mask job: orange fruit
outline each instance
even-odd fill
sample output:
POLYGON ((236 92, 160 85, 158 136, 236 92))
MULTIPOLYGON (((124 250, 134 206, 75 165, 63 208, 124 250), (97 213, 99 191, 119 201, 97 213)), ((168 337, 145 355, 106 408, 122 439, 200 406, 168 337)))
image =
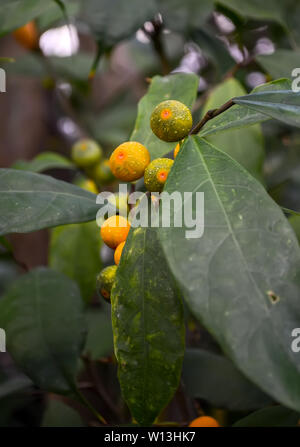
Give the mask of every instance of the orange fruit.
POLYGON ((122 216, 116 215, 108 218, 103 224, 101 228, 101 236, 105 244, 114 249, 120 244, 125 241, 129 232, 130 228, 130 224, 128 220, 122 216))
POLYGON ((24 47, 28 49, 34 49, 38 47, 38 31, 36 27, 35 22, 32 21, 14 31, 13 34, 15 38, 18 42, 20 44, 24 47))
POLYGON ((173 157, 174 155, 174 160, 178 154, 178 153, 180 149, 180 143, 178 143, 175 148, 174 150, 173 157))
POLYGON ((117 247, 114 254, 114 260, 116 265, 118 265, 119 264, 123 249, 126 241, 125 241, 121 243, 117 246, 117 247))
POLYGON ((179 141, 187 136, 192 127, 192 116, 188 107, 184 104, 175 100, 167 100, 157 105, 153 111, 150 120, 150 125, 153 132, 160 139, 167 142, 172 142, 179 141))
POLYGON ((219 422, 218 424, 217 420, 209 416, 202 416, 193 420, 189 425, 189 427, 220 427, 219 422))
POLYGON ((129 182, 137 180, 143 176, 145 169, 150 162, 150 155, 146 147, 138 142, 125 142, 120 145, 115 149, 111 155, 109 162, 110 167, 112 172, 114 176, 123 181, 127 181, 129 182))
POLYGON ((167 179, 169 173, 174 161, 170 159, 166 158, 159 158, 152 161, 147 167, 144 174, 144 182, 146 187, 148 191, 155 192, 161 192, 167 179))

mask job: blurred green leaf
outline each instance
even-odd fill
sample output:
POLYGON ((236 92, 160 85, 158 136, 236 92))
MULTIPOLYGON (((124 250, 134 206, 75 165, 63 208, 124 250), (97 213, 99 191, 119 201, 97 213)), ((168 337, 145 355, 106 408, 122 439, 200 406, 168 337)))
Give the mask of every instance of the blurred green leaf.
POLYGON ((240 420, 234 424, 234 427, 288 427, 297 426, 300 417, 299 413, 296 412, 284 407, 280 406, 273 406, 259 410, 240 420))
POLYGON ((17 376, 9 377, 5 380, 1 380, 0 383, 0 399, 2 399, 12 395, 18 393, 27 389, 33 385, 31 380, 27 377, 23 375, 15 375, 17 376))
MULTIPOLYGON (((52 4, 47 11, 39 16, 37 20, 38 29, 43 31, 50 27, 50 26, 54 26, 58 23, 65 21, 64 14, 62 10, 54 0, 52 0, 52 4)), ((80 9, 80 0, 68 0, 64 2, 66 17, 67 15, 68 19, 72 18, 78 14, 80 9)))
POLYGON ((196 27, 201 27, 208 16, 213 12, 214 0, 189 0, 184 2, 181 0, 167 0, 159 1, 157 0, 157 9, 161 14, 166 27, 180 33, 185 32, 196 27))
POLYGON ((287 49, 277 49, 275 52, 269 55, 260 55, 256 56, 257 62, 261 65, 264 70, 274 78, 287 77, 285 78, 293 79, 292 75, 292 71, 299 66, 300 55, 300 51, 295 51, 287 49))
MULTIPOLYGON (((204 192, 204 228, 202 237, 188 237, 186 224, 182 227, 159 228, 159 234, 169 266, 193 313, 204 325, 220 344, 224 352, 236 365, 243 374, 276 400, 293 409, 300 409, 300 390, 299 386, 300 356, 291 349, 291 331, 300 325, 300 254, 298 242, 282 211, 268 195, 264 188, 231 158, 199 137, 195 136, 187 139, 176 158, 164 189, 167 193, 193 191, 193 199, 185 200, 184 207, 195 202, 195 192, 204 192)), ((171 213, 171 225, 174 221, 174 209, 171 213)), ((183 209, 176 206, 176 213, 183 209)), ((195 219, 201 225, 200 216, 195 219)))
MULTIPOLYGON (((232 112, 230 109, 217 117, 219 119, 217 123, 214 123, 215 119, 211 120, 211 126, 214 126, 215 131, 214 135, 210 135, 206 134, 205 138, 211 143, 220 148, 247 169, 251 174, 260 179, 262 176, 262 169, 264 158, 264 145, 262 132, 260 126, 256 124, 250 127, 239 129, 232 129, 232 124, 236 125, 241 122, 238 116, 239 113, 249 125, 249 114, 247 108, 244 113, 241 108, 232 112), (222 127, 226 127, 226 132, 220 132, 218 126, 222 127)), ((246 94, 246 92, 240 83, 235 78, 230 78, 217 86, 212 92, 204 106, 203 115, 209 110, 217 108, 233 97, 246 94)), ((206 126, 204 126, 204 131, 201 135, 205 134, 206 126)))
POLYGON ((59 393, 67 393, 75 387, 75 376, 77 369, 77 364, 83 345, 86 328, 83 311, 83 305, 79 290, 75 283, 63 275, 45 268, 38 268, 22 276, 14 282, 0 302, 0 327, 5 329, 7 336, 7 348, 17 365, 32 379, 35 384, 43 389, 59 393))
POLYGON ((256 93, 234 98, 234 103, 244 106, 265 114, 270 117, 276 119, 292 126, 300 127, 300 92, 295 92, 291 90, 281 90, 283 91, 264 92, 256 93))
POLYGON ((19 275, 20 271, 19 267, 17 266, 12 257, 10 254, 0 254, 0 297, 4 292, 11 282, 19 275))
POLYGON ((88 309, 86 315, 87 316, 88 332, 85 346, 84 353, 89 355, 92 359, 97 360, 101 358, 112 354, 113 350, 113 338, 110 307, 104 303, 104 306, 99 309, 98 308, 88 309))
POLYGON ((112 308, 112 318, 115 352, 119 367, 119 379, 123 395, 135 420, 142 425, 150 425, 169 401, 178 387, 184 351, 184 326, 182 306, 181 301, 174 286, 170 281, 170 274, 156 236, 156 229, 139 227, 131 230, 127 239, 118 268, 116 280, 111 294, 112 308))
POLYGON ((284 3, 280 0, 247 0, 242 3, 242 6, 240 0, 216 0, 215 3, 220 4, 235 12, 237 14, 243 17, 260 20, 268 20, 277 22, 286 27, 286 19, 285 21, 286 13, 284 3))
POLYGON ((215 354, 211 352, 199 349, 188 349, 186 352, 183 367, 183 379, 188 395, 194 398, 204 399, 212 405, 218 408, 223 408, 232 411, 247 411, 256 409, 272 403, 272 399, 262 392, 239 372, 230 360, 223 356, 215 354))
POLYGON ((129 37, 133 34, 143 25, 145 21, 153 19, 156 12, 156 5, 154 0, 148 0, 146 3, 139 0, 132 0, 128 2, 121 0, 85 0, 81 1, 82 7, 82 20, 89 25, 92 33, 97 41, 101 44, 104 49, 108 49, 120 41, 129 37))
POLYGON ((61 168, 68 169, 76 169, 75 165, 71 161, 65 157, 59 154, 52 152, 43 152, 35 157, 34 159, 30 161, 20 160, 14 163, 12 167, 14 169, 19 169, 38 173, 44 171, 51 169, 57 169, 61 168))
POLYGON ((47 407, 43 419, 42 423, 42 427, 83 427, 84 424, 78 412, 60 400, 54 399, 49 399, 47 407))
POLYGON ((132 141, 137 141, 145 145, 149 151, 152 159, 160 157, 166 154, 175 148, 176 143, 168 143, 161 140, 155 136, 150 127, 150 119, 153 109, 162 101, 170 99, 179 101, 191 108, 196 98, 199 80, 197 76, 193 74, 186 74, 180 73, 178 74, 173 74, 164 77, 156 76, 152 79, 148 92, 140 101, 138 107, 138 113, 135 125, 131 138, 132 141))
POLYGON ((17 233, 25 233, 45 228, 71 223, 77 223, 95 220, 97 212, 101 206, 96 205, 96 195, 74 185, 58 180, 46 175, 33 173, 14 169, 0 169, 0 206, 1 210, 0 221, 0 234, 17 233))
POLYGON ((1 0, 0 28, 0 37, 26 24, 51 8, 52 5, 50 1, 38 0, 1 0))
POLYGON ((86 223, 63 226, 55 228, 51 231, 51 236, 49 252, 49 266, 55 270, 64 274, 75 281, 80 288, 81 294, 85 301, 89 302, 95 292, 96 282, 96 276, 101 269, 100 251, 101 243, 100 230, 95 221, 86 223))

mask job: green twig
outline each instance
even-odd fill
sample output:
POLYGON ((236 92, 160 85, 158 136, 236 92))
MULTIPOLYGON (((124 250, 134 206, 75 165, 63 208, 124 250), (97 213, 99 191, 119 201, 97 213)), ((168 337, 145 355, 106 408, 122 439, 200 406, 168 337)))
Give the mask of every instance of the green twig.
POLYGON ((205 115, 198 124, 195 125, 190 132, 190 135, 199 133, 199 132, 204 125, 210 120, 224 112, 234 105, 234 103, 232 99, 231 99, 221 106, 221 107, 207 111, 205 115))

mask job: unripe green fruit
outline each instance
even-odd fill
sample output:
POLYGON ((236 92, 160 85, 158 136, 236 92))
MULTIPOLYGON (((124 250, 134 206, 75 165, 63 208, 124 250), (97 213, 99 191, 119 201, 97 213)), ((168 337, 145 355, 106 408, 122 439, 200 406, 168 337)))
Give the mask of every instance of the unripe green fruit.
POLYGON ((95 165, 87 170, 87 174, 99 185, 105 185, 111 183, 115 180, 115 178, 110 168, 108 159, 103 161, 104 162, 100 162, 95 165))
POLYGON ((161 192, 163 188, 167 178, 170 170, 174 162, 173 160, 166 158, 159 158, 152 161, 147 167, 144 174, 144 182, 146 187, 148 191, 155 192, 161 192))
POLYGON ((88 139, 81 139, 74 144, 71 151, 71 157, 75 164, 79 167, 84 168, 92 166, 99 162, 102 157, 102 148, 95 141, 88 139))
POLYGON ((188 135, 192 127, 192 116, 189 108, 179 101, 172 100, 168 100, 162 102, 156 107, 152 113, 150 121, 151 128, 154 134, 163 141, 170 142, 174 142, 179 141, 188 135))
POLYGON ((113 284, 114 284, 117 269, 117 265, 112 265, 105 268, 98 274, 97 279, 97 292, 99 296, 101 296, 107 300, 110 301, 110 296, 113 284))

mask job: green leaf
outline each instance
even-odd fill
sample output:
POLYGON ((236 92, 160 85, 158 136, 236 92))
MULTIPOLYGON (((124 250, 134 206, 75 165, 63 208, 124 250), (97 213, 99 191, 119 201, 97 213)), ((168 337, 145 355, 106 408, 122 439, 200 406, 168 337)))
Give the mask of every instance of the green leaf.
MULTIPOLYGON (((234 129, 228 130, 230 123, 234 120, 235 123, 240 122, 237 115, 240 113, 249 125, 249 115, 258 115, 250 112, 239 107, 233 113, 230 109, 219 116, 219 121, 215 124, 213 118, 211 121, 215 129, 218 130, 218 125, 222 127, 226 126, 226 132, 219 132, 212 135, 206 135, 206 139, 211 143, 221 148, 249 171, 253 175, 259 179, 262 175, 262 167, 264 159, 264 148, 262 131, 259 125, 254 125, 250 127, 241 129, 234 129)), ((240 83, 235 78, 231 78, 218 85, 212 92, 204 106, 203 115, 209 110, 217 108, 233 97, 246 94, 246 92, 240 83)))
POLYGON ((168 99, 177 100, 183 103, 191 109, 197 94, 199 79, 195 74, 173 74, 165 77, 155 76, 152 80, 148 92, 140 101, 138 107, 138 114, 134 130, 131 136, 131 141, 137 141, 145 145, 149 151, 152 159, 160 157, 175 149, 176 143, 168 143, 161 140, 155 136, 150 127, 150 119, 153 109, 161 102, 168 99))
POLYGON ((0 254, 0 297, 4 292, 11 282, 17 277, 20 272, 19 268, 14 261, 11 255, 6 253, 4 254, 0 254))
POLYGON ((79 414, 75 410, 64 403, 63 401, 55 399, 50 399, 42 421, 42 427, 83 427, 84 424, 79 414))
POLYGON ((233 411, 247 411, 256 409, 272 403, 272 399, 267 396, 241 374, 232 363, 230 360, 225 357, 205 350, 197 349, 190 349, 186 351, 183 367, 183 379, 188 395, 194 398, 200 398, 205 400, 217 408, 224 408, 233 411))
POLYGON ((297 426, 300 417, 299 413, 293 411, 284 407, 280 406, 273 406, 259 410, 240 420, 234 424, 234 427, 288 427, 297 426))
POLYGON ((5 329, 7 337, 7 348, 16 363, 33 381, 36 385, 43 389, 59 393, 66 393, 75 387, 75 374, 77 370, 77 362, 83 345, 85 330, 85 322, 83 312, 83 305, 79 290, 75 283, 63 275, 45 268, 38 268, 22 276, 13 283, 0 303, 0 327, 5 329))
POLYGON ((292 80, 292 72, 295 68, 299 66, 300 51, 296 51, 285 49, 278 49, 273 53, 269 55, 260 55, 256 56, 257 62, 262 66, 264 70, 274 78, 282 77, 286 77, 292 80))
POLYGON ((33 385, 31 380, 27 377, 23 375, 15 375, 17 376, 10 377, 5 380, 1 380, 0 385, 0 397, 1 401, 2 399, 7 397, 11 397, 11 395, 18 393, 27 389, 33 385))
POLYGON ((59 154, 52 152, 43 152, 35 157, 34 159, 30 161, 20 160, 14 163, 12 167, 14 169, 18 169, 30 171, 38 173, 46 170, 53 169, 60 169, 58 168, 67 169, 76 169, 75 165, 71 161, 65 157, 59 154))
POLYGON ((244 106, 265 114, 270 117, 278 120, 293 126, 300 127, 300 92, 295 92, 291 90, 284 90, 280 91, 255 93, 240 97, 234 98, 234 103, 244 106))
POLYGON ((109 306, 104 304, 103 308, 97 309, 95 308, 87 310, 87 316, 88 332, 85 346, 84 353, 89 355, 92 359, 97 360, 101 358, 111 354, 113 351, 113 339, 111 319, 110 308, 109 306))
POLYGON ((289 222, 293 228, 295 232, 299 242, 300 244, 300 216, 292 216, 289 218, 289 222))
POLYGON ((184 327, 182 305, 181 301, 174 286, 170 281, 170 275, 161 249, 158 243, 155 229, 139 227, 130 231, 117 272, 116 282, 112 290, 112 318, 115 352, 119 366, 119 379, 123 395, 135 420, 142 425, 150 425, 169 401, 178 387, 184 351, 184 327))
POLYGON ((82 19, 88 25, 96 40, 101 43, 103 48, 108 49, 120 41, 131 36, 143 25, 145 21, 153 19, 156 12, 156 5, 154 0, 148 0, 146 3, 139 0, 131 0, 129 3, 122 0, 114 0, 113 2, 109 0, 85 0, 80 3, 82 3, 82 19))
POLYGON ((101 269, 100 251, 101 243, 100 230, 95 221, 86 223, 70 225, 54 228, 51 232, 49 255, 49 266, 55 270, 64 274, 75 281, 80 288, 81 294, 85 301, 89 302, 95 292, 96 282, 96 276, 101 269))
MULTIPOLYGON (((203 137, 209 135, 211 135, 228 130, 235 129, 239 129, 271 119, 267 115, 235 104, 234 106, 214 118, 206 123, 199 133, 199 136, 203 137)), ((291 87, 291 82, 287 79, 278 79, 278 80, 263 84, 255 88, 251 93, 267 91, 289 90, 291 87)), ((222 97, 224 101, 231 99, 231 97, 225 93, 225 89, 226 83, 222 84, 223 88, 220 87, 221 92, 227 95, 222 97)), ((214 106, 219 107, 223 104, 216 101, 214 106)), ((218 89, 213 92, 217 93, 218 89)), ((218 95, 216 95, 216 99, 218 99, 218 95)), ((238 84, 240 90, 240 84, 238 84)))
POLYGON ((233 11, 240 16, 264 21, 267 20, 274 21, 279 23, 285 27, 286 25, 285 14, 285 10, 284 3, 280 0, 264 0, 263 2, 260 0, 250 0, 244 1, 242 7, 240 0, 216 0, 216 3, 219 3, 224 6, 233 11))
POLYGON ((182 2, 182 0, 164 0, 162 1, 157 1, 159 11, 162 15, 165 26, 170 29, 179 33, 183 33, 196 27, 201 27, 207 18, 213 11, 213 0, 196 0, 190 0, 187 2, 182 2))
POLYGON ((46 2, 43 0, 2 0, 1 3, 0 28, 0 37, 24 25, 30 21, 34 19, 51 8, 52 4, 48 1, 46 2))
POLYGON ((53 178, 49 176, 23 171, 11 169, 0 169, 0 235, 11 233, 26 233, 41 229, 70 223, 85 222, 91 220, 95 220, 96 214, 100 207, 96 205, 96 195, 76 186, 53 178))
MULTIPOLYGON (((228 357, 232 359, 240 371, 269 395, 286 406, 296 410, 300 410, 300 390, 299 386, 300 356, 291 349, 293 329, 299 327, 300 315, 300 251, 295 235, 281 210, 268 195, 264 188, 230 157, 195 135, 186 141, 178 155, 166 182, 165 189, 168 193, 192 191, 194 203, 196 192, 204 192, 204 232, 202 237, 187 239, 186 227, 159 228, 159 235, 170 267, 193 313, 215 337, 228 357)), ((202 214, 195 217, 200 226, 202 214)), ((186 199, 184 207, 192 201, 186 199)), ((181 210, 177 205, 176 214, 181 210)))

